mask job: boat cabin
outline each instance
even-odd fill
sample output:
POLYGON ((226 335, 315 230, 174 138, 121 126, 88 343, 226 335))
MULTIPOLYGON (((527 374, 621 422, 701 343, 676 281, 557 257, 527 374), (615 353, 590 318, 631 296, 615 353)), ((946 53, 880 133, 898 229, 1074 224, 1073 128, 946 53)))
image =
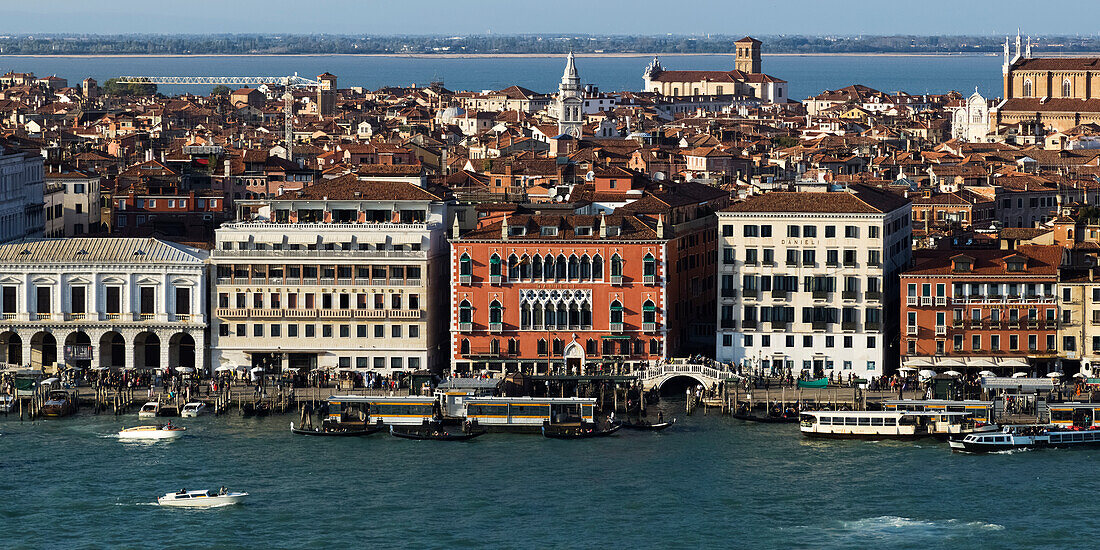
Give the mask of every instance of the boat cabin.
POLYGON ((1082 428, 1100 428, 1100 403, 1065 402, 1048 404, 1050 424, 1063 428, 1071 426, 1082 428))
POLYGON ((592 398, 490 397, 472 397, 466 399, 466 416, 469 421, 483 427, 508 430, 538 430, 545 424, 593 423, 597 399, 592 398))
POLYGON ((932 400, 898 399, 896 400, 888 400, 883 403, 884 410, 893 411, 934 412, 943 412, 966 413, 976 423, 990 423, 996 418, 993 401, 965 400, 932 400))
POLYGON ((444 419, 465 419, 467 415, 467 400, 472 397, 490 397, 497 394, 501 379, 453 378, 439 384, 435 390, 435 394, 438 398, 444 419))
POLYGON ((353 423, 382 423, 388 425, 421 425, 437 418, 438 402, 435 396, 331 396, 328 400, 328 415, 324 422, 346 426, 353 423))

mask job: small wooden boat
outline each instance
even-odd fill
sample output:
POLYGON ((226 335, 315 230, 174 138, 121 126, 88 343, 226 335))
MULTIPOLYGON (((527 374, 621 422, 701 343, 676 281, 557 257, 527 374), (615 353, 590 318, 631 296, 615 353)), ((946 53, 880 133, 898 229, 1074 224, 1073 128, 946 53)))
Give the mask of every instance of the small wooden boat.
POLYGON ((62 417, 70 415, 76 412, 76 403, 75 394, 65 390, 53 390, 48 393, 45 401, 41 408, 41 414, 46 417, 62 417))
POLYGON ((168 424, 138 426, 124 429, 118 432, 118 438, 121 440, 156 440, 175 439, 181 437, 186 429, 185 427, 172 426, 169 422, 168 424))
POLYGON ((362 429, 352 429, 329 427, 323 427, 319 429, 296 428, 292 421, 290 427, 291 432, 298 435, 343 437, 364 436, 370 435, 382 430, 383 426, 377 425, 371 426, 367 426, 362 429))
POLYGON ((623 428, 623 424, 617 423, 608 428, 601 430, 596 428, 595 424, 590 424, 578 425, 574 424, 568 425, 543 425, 542 430, 543 435, 548 438, 559 439, 583 439, 608 436, 623 428))
POLYGON ((621 424, 623 428, 630 430, 643 431, 660 431, 669 427, 675 423, 676 419, 670 421, 657 423, 651 423, 647 421, 636 423, 625 422, 621 424))
POLYGON ((419 440, 454 441, 464 441, 476 438, 487 433, 487 430, 481 430, 469 432, 451 433, 438 428, 406 430, 398 430, 390 425, 390 434, 396 437, 408 439, 419 440))
POLYGON ((752 414, 741 413, 737 413, 732 415, 733 418, 745 421, 764 423, 794 423, 799 422, 799 415, 773 416, 760 416, 752 414))

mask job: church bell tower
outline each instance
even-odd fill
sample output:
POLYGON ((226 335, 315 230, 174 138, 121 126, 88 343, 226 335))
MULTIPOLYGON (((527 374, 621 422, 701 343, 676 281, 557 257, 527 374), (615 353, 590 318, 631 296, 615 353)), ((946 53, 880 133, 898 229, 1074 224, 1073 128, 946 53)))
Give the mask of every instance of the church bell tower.
POLYGON ((566 134, 576 138, 581 137, 583 123, 582 116, 582 93, 579 76, 575 63, 574 53, 570 52, 567 58, 567 62, 559 88, 557 103, 558 127, 559 134, 566 134))

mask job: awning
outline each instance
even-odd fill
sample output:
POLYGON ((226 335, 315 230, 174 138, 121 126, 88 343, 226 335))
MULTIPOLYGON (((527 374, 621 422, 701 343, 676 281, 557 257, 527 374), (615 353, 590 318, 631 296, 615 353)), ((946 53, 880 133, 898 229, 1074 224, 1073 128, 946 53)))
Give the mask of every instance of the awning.
POLYGON ((941 368, 956 367, 966 367, 966 362, 963 358, 945 357, 937 361, 936 366, 941 368))
POLYGON ((287 235, 287 244, 316 244, 318 241, 320 235, 314 234, 310 235, 287 235))
POLYGON ((997 362, 997 367, 1029 367, 1030 365, 1026 359, 1018 358, 1000 358, 997 362))
POLYGON ((929 357, 911 357, 905 359, 904 366, 916 368, 932 366, 933 362, 933 359, 929 357))

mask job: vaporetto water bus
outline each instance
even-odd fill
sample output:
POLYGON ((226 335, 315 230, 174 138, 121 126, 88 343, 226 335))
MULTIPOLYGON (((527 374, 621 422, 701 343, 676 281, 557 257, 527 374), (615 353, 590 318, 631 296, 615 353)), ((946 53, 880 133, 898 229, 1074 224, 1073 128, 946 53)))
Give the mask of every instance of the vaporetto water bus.
POLYGON ((1100 429, 1079 429, 1041 425, 1004 426, 1001 431, 974 433, 968 435, 959 440, 949 441, 950 448, 954 451, 977 452, 996 452, 1023 449, 1050 448, 1089 448, 1100 447, 1100 429))
POLYGON ((374 424, 419 426, 438 418, 438 399, 433 396, 348 396, 331 396, 328 400, 328 415, 325 423, 337 426, 348 424, 374 424))
POLYGON ((586 425, 595 423, 596 398, 565 398, 535 397, 472 397, 466 399, 466 418, 471 424, 494 431, 541 432, 543 425, 586 425))
POLYGON ((810 437, 849 439, 912 439, 940 434, 946 435, 957 430, 956 426, 961 424, 968 413, 952 412, 873 411, 808 411, 802 413, 800 428, 803 435, 810 437))

